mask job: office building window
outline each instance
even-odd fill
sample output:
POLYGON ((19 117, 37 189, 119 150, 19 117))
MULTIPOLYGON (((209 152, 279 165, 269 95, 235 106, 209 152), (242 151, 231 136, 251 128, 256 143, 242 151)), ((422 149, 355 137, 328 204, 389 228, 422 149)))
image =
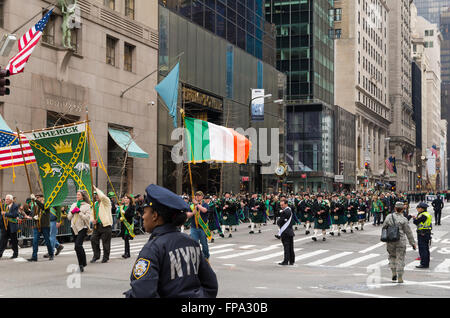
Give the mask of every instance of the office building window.
POLYGON ((104 5, 110 8, 110 9, 115 10, 115 0, 104 0, 104 5))
POLYGON ((4 0, 0 0, 0 28, 3 28, 4 26, 4 0))
MULTIPOLYGON (((42 36, 42 40, 43 42, 48 44, 53 45, 55 44, 55 15, 52 14, 48 22, 43 31, 42 36)), ((43 13, 43 16, 49 12, 47 11, 43 13)))
POLYGON ((135 20, 135 0, 125 0, 125 15, 131 19, 135 20))
POLYGON ((127 71, 132 72, 133 70, 133 55, 135 50, 135 46, 125 43, 124 48, 124 70, 127 71))
POLYGON ((75 28, 70 31, 71 33, 71 45, 73 49, 76 53, 80 53, 80 42, 81 44, 80 38, 81 28, 75 28))
POLYGON ((116 64, 116 55, 115 53, 118 40, 112 37, 108 36, 107 35, 106 42, 106 63, 110 65, 115 66, 116 64))
POLYGON ((342 19, 342 9, 338 8, 336 9, 334 9, 334 21, 341 21, 342 19))
POLYGON ((342 30, 340 29, 336 29, 335 32, 335 37, 336 39, 340 39, 341 37, 342 30))

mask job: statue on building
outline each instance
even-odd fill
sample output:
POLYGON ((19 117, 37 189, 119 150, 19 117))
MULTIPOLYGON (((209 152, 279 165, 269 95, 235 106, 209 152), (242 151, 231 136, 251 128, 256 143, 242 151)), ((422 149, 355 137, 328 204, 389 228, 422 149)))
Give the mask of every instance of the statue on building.
POLYGON ((59 5, 63 14, 62 33, 62 43, 65 48, 69 49, 73 49, 71 42, 71 30, 79 26, 79 21, 80 13, 79 8, 77 4, 77 0, 58 0, 59 5))

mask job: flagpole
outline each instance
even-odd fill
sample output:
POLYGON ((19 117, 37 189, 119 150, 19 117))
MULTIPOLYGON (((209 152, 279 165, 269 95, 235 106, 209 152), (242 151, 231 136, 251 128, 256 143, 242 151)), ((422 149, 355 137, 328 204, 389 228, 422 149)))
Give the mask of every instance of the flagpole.
MULTIPOLYGON (((29 187, 30 194, 34 193, 33 192, 27 165, 25 155, 24 157, 24 153, 21 138, 19 129, 16 125, 17 133, 17 134, 21 151, 27 178, 28 183, 29 187)), ((37 224, 39 231, 41 230, 41 226, 40 221, 41 217, 40 212, 41 212, 39 208, 39 214, 37 224)), ((35 208, 38 209, 38 207, 35 208)))
POLYGON ((22 148, 22 143, 20 135, 20 132, 18 127, 16 127, 19 141, 20 149, 21 147, 22 156, 23 162, 24 160, 24 165, 28 182, 30 193, 31 194, 33 193, 31 183, 30 178, 26 161, 24 154, 23 147, 22 148))
MULTIPOLYGON (((87 134, 88 150, 89 163, 90 171, 91 186, 92 200, 92 205, 94 213, 94 219, 97 220, 97 217, 95 209, 94 198, 94 189, 92 171, 91 159, 90 150, 90 137, 89 130, 90 130, 88 113, 88 109, 86 106, 86 129, 85 133, 87 134)), ((96 223, 94 226, 94 229, 98 228, 97 227, 96 223)))

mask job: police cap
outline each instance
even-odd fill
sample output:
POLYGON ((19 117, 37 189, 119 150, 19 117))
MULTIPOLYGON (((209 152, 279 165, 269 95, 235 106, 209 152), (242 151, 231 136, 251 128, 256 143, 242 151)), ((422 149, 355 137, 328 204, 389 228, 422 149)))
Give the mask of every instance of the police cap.
POLYGON ((171 191, 167 189, 154 184, 150 184, 146 189, 146 201, 144 207, 149 206, 154 207, 157 211, 159 207, 165 210, 171 210, 175 212, 185 211, 189 211, 189 206, 182 198, 171 191))
POLYGON ((424 202, 420 202, 417 206, 416 208, 422 208, 426 210, 428 207, 428 205, 424 202))

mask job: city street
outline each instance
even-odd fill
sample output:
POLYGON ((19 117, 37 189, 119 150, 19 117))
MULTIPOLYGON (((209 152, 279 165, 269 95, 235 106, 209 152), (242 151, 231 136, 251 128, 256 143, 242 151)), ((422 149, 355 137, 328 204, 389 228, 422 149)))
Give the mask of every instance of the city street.
MULTIPOLYGON (((274 298, 336 297, 341 298, 424 297, 450 297, 450 205, 443 210, 442 226, 434 226, 430 269, 422 270, 416 269, 418 252, 408 248, 406 260, 405 283, 401 285, 391 282, 390 271, 387 265, 387 254, 385 244, 379 241, 381 228, 366 222, 364 230, 344 233, 339 237, 328 236, 325 242, 320 235, 317 242, 311 241, 311 234, 307 236, 302 224, 295 233, 294 244, 296 256, 296 266, 281 267, 276 264, 283 259, 282 243, 274 237, 278 230, 274 224, 263 226, 261 234, 249 234, 248 224, 241 224, 236 232, 232 232, 232 238, 228 238, 227 232, 224 239, 216 236, 215 242, 210 244, 211 262, 219 281, 218 297, 227 298, 274 298)), ((65 244, 65 249, 52 262, 41 257, 46 251, 46 246, 40 246, 38 263, 29 263, 25 260, 31 256, 31 248, 19 249, 19 259, 8 260, 12 250, 7 250, 0 262, 0 297, 123 297, 122 293, 128 289, 130 272, 137 255, 148 239, 148 235, 138 235, 131 243, 132 257, 126 260, 122 259, 123 249, 123 242, 121 238, 113 238, 112 243, 111 260, 106 264, 88 264, 79 281, 78 274, 73 274, 76 258, 72 243, 65 244)), ((88 261, 93 257, 89 241, 84 243, 88 261)), ((410 220, 411 227, 415 234, 415 227, 410 220)), ((414 208, 409 213, 415 214, 414 208)))

